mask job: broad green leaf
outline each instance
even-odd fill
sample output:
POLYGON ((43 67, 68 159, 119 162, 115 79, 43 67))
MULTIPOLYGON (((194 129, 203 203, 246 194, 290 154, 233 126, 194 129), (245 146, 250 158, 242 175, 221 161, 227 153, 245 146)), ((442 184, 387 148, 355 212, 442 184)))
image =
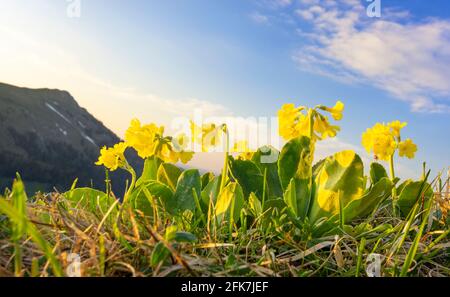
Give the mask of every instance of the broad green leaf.
POLYGON ((224 220, 229 222, 231 218, 233 222, 238 222, 240 217, 240 213, 242 208, 244 204, 244 197, 242 189, 240 185, 235 182, 231 182, 224 188, 222 192, 219 196, 215 208, 215 214, 217 218, 219 223, 224 221, 224 220))
POLYGON ((286 204, 296 217, 298 217, 299 213, 299 212, 296 193, 295 180, 296 179, 292 178, 290 183, 285 192, 284 193, 284 200, 286 204))
POLYGON ((326 159, 327 158, 323 159, 315 163, 312 169, 313 178, 315 179, 315 178, 318 174, 322 168, 325 163, 326 159))
POLYGON ((413 182, 413 180, 412 179, 408 179, 406 180, 400 184, 397 188, 397 193, 400 194, 403 190, 405 186, 413 182))
POLYGON ((385 169, 381 164, 374 162, 372 164, 371 162, 370 172, 370 176, 372 184, 373 186, 383 178, 387 178, 388 177, 387 173, 385 169))
POLYGON ((152 252, 150 264, 154 267, 158 265, 160 262, 164 261, 169 257, 170 253, 170 252, 167 248, 162 242, 158 242, 155 246, 152 252))
POLYGON ((202 190, 215 178, 214 174, 210 172, 208 172, 204 174, 201 176, 202 187, 202 190))
POLYGON ((164 238, 165 240, 169 242, 172 241, 175 237, 175 235, 178 230, 177 226, 175 225, 171 225, 167 227, 166 228, 164 238))
POLYGON ((153 180, 157 180, 157 175, 158 169, 162 161, 158 158, 154 156, 153 157, 147 158, 145 159, 144 164, 143 171, 141 177, 137 180, 136 185, 137 186, 147 181, 153 180))
POLYGON ((204 187, 201 193, 201 199, 203 204, 206 208, 207 209, 210 204, 211 199, 213 203, 213 206, 216 202, 219 191, 221 179, 221 176, 216 176, 204 187))
POLYGON ((303 137, 294 138, 290 142, 286 143, 281 152, 280 157, 278 163, 278 169, 281 185, 284 191, 287 188, 292 178, 296 177, 303 180, 308 180, 311 176, 311 164, 312 160, 310 142, 310 138, 301 136, 303 137))
POLYGON ((197 197, 201 197, 201 181, 199 171, 195 169, 191 169, 183 172, 180 176, 177 185, 175 193, 172 200, 171 207, 172 209, 168 211, 173 211, 176 213, 182 213, 186 210, 190 210, 192 211, 196 209, 196 204, 195 199, 193 195, 193 188, 196 193, 197 197))
POLYGON ((392 189, 394 185, 391 180, 386 177, 379 180, 371 189, 366 191, 366 192, 361 198, 353 200, 345 206, 344 211, 345 215, 346 223, 350 223, 354 219, 363 217, 368 215, 383 201, 391 195, 392 189))
POLYGON ((425 201, 433 196, 433 191, 427 182, 421 181, 413 181, 409 180, 407 183, 402 186, 402 190, 398 196, 397 205, 399 208, 402 216, 406 217, 418 199, 422 199, 425 201))
POLYGON ((360 157, 354 151, 344 151, 327 158, 315 179, 314 184, 314 189, 313 198, 311 204, 311 208, 308 215, 312 223, 323 217, 329 218, 339 213, 339 199, 342 199, 342 204, 344 207, 353 200, 361 198, 364 190, 363 165, 360 157), (339 191, 341 191, 341 197, 338 196, 339 191))
POLYGON ((274 148, 270 146, 265 146, 261 148, 253 155, 252 160, 259 168, 264 177, 264 172, 266 172, 266 185, 269 198, 274 197, 283 197, 283 192, 281 186, 280 179, 278 173, 278 160, 280 152, 274 148))
MULTIPOLYGON (((393 183, 387 178, 383 178, 370 189, 359 199, 353 200, 345 206, 344 211, 345 223, 349 223, 356 218, 361 218, 369 214, 384 200, 390 196, 393 187, 393 183)), ((339 218, 339 214, 336 214, 318 227, 314 232, 314 236, 322 236, 326 232, 330 230, 337 225, 339 218)))
MULTIPOLYGON (((266 201, 263 207, 263 212, 265 212, 270 209, 275 210, 273 209, 277 209, 280 212, 287 206, 283 198, 279 197, 271 199, 270 199, 266 201)), ((270 211, 269 212, 270 214, 270 211)))
POLYGON ((160 182, 152 180, 154 181, 148 181, 142 184, 133 191, 129 199, 132 206, 136 209, 142 211, 145 215, 149 216, 153 213, 152 200, 151 202, 152 196, 156 202, 160 201, 168 212, 170 213, 171 207, 174 204, 173 199, 173 192, 170 187, 160 182))
POLYGON ((173 190, 175 190, 179 176, 181 175, 182 171, 181 169, 174 165, 169 163, 162 163, 159 167, 157 174, 157 180, 162 183, 167 185, 173 190))
POLYGON ((262 197, 263 187, 263 176, 259 168, 254 162, 247 160, 234 159, 230 156, 230 168, 232 175, 237 181, 243 189, 244 197, 248 197, 252 191, 254 193, 259 197, 262 197))
POLYGON ((262 213, 262 205, 257 196, 253 193, 252 192, 249 196, 249 205, 250 209, 253 213, 255 217, 259 217, 262 213))
POLYGON ((282 188, 286 191, 292 179, 294 179, 295 183, 296 198, 298 207, 297 210, 297 215, 300 219, 304 219, 307 215, 310 205, 312 186, 312 159, 310 138, 302 136, 291 140, 283 147, 278 164, 278 170, 282 188))
POLYGON ((77 188, 64 193, 63 195, 68 201, 72 202, 71 205, 73 207, 77 206, 83 209, 88 209, 96 214, 99 206, 101 208, 102 212, 106 212, 115 201, 114 197, 110 197, 105 193, 96 189, 88 188, 77 188))
POLYGON ((174 238, 175 241, 181 243, 181 242, 185 242, 192 243, 197 241, 197 237, 191 233, 183 231, 179 231, 175 233, 174 238))

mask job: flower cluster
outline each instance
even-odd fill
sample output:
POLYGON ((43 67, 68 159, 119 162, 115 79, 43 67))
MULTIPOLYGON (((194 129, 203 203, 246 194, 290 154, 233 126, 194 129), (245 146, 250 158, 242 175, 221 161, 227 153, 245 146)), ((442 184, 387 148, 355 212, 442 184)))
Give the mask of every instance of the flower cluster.
POLYGON ((154 124, 142 125, 139 120, 134 119, 125 134, 125 142, 135 149, 140 157, 145 159, 151 157, 156 156, 165 162, 176 163, 179 161, 186 163, 192 159, 194 153, 186 150, 187 146, 187 142, 184 135, 180 135, 174 138, 170 137, 164 137, 164 127, 159 127, 154 124))
POLYGON ((113 171, 120 167, 124 168, 127 164, 124 154, 125 150, 129 147, 135 149, 139 156, 144 159, 156 156, 164 162, 176 163, 180 161, 185 164, 192 159, 194 153, 187 150, 187 143, 186 136, 182 134, 176 137, 164 137, 164 127, 153 124, 142 125, 138 119, 133 119, 125 134, 125 141, 118 144, 111 148, 103 147, 100 153, 99 159, 96 165, 103 165, 113 171))
POLYGON ((115 171, 117 168, 122 167, 126 164, 126 160, 124 155, 125 149, 126 151, 127 145, 123 142, 116 144, 112 147, 111 148, 107 148, 106 146, 101 149, 100 156, 98 160, 95 164, 100 166, 103 165, 108 168, 112 171, 115 171))
POLYGON ((193 142, 200 144, 202 152, 208 152, 212 148, 220 144, 222 135, 221 132, 224 131, 224 125, 218 126, 213 123, 205 123, 200 126, 196 125, 192 120, 191 123, 191 135, 193 142))
POLYGON ((305 136, 309 137, 313 140, 322 140, 331 137, 335 137, 340 128, 337 126, 330 124, 328 117, 321 114, 319 110, 325 111, 331 114, 332 118, 337 121, 341 120, 343 116, 344 104, 339 100, 334 107, 328 107, 320 105, 312 109, 304 106, 295 107, 295 104, 284 104, 278 113, 279 125, 279 133, 286 141, 300 136, 305 136))
POLYGON ((405 127, 407 122, 394 121, 388 124, 380 123, 376 123, 372 128, 368 128, 362 135, 362 144, 368 153, 373 152, 376 158, 387 161, 392 157, 397 149, 398 149, 400 157, 414 158, 417 148, 411 139, 406 139, 405 141, 401 141, 401 129, 405 127))

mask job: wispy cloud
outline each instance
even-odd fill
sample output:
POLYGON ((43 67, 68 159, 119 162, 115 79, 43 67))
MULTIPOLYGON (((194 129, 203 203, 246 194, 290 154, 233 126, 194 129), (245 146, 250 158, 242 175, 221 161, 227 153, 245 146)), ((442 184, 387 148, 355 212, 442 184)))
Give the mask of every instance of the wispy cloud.
POLYGON ((318 73, 348 83, 356 82, 370 84, 389 93, 393 96, 409 103, 413 112, 450 112, 450 107, 446 101, 450 95, 450 67, 450 20, 436 19, 426 19, 419 22, 413 22, 408 11, 385 8, 380 19, 369 18, 366 14, 366 7, 357 0, 301 0, 301 4, 294 12, 300 23, 309 25, 311 29, 297 31, 306 40, 305 44, 292 57, 302 70, 318 73))
POLYGON ((254 12, 249 16, 252 21, 258 24, 265 24, 269 23, 269 17, 260 13, 261 12, 254 12))

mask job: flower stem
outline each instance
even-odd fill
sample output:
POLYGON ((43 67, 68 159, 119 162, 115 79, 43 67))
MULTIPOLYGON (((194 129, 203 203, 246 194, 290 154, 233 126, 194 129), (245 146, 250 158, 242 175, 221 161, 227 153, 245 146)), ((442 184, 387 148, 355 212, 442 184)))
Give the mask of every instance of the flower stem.
POLYGON ((313 139, 314 127, 314 123, 313 110, 311 109, 308 110, 309 124, 309 137, 312 143, 313 139))
POLYGON ((220 185, 219 194, 222 193, 223 190, 227 181, 228 169, 229 148, 229 133, 226 125, 223 126, 223 130, 225 133, 226 141, 224 159, 224 163, 222 171, 221 181, 220 185))
MULTIPOLYGON (((394 184, 395 181, 395 177, 394 162, 394 155, 393 153, 390 157, 389 161, 390 169, 391 180, 394 184)), ((396 216, 397 211, 396 208, 397 193, 395 185, 394 186, 392 190, 392 203, 394 216, 396 216)))
POLYGON ((136 173, 134 169, 127 163, 126 162, 126 167, 125 167, 127 171, 131 174, 132 179, 127 191, 124 196, 123 204, 125 204, 127 201, 131 193, 134 189, 136 181, 136 173))

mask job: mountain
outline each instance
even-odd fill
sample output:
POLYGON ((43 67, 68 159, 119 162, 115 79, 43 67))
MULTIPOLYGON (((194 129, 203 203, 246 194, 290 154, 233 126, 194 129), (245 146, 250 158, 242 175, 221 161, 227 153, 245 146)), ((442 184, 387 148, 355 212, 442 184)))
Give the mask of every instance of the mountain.
MULTIPOLYGON (((64 191, 71 187, 74 180, 78 177, 78 186, 92 186, 99 189, 105 190, 105 168, 93 164, 98 158, 100 148, 105 145, 110 146, 121 140, 85 109, 79 106, 73 97, 66 91, 46 89, 34 89, 22 88, 0 83, 0 187, 9 186, 16 173, 20 173, 24 181, 37 190, 49 191, 55 188, 60 191, 64 191)), ((123 193, 126 181, 130 177, 124 172, 117 171, 110 174, 115 194, 123 193)), ((135 167, 141 168, 142 165, 135 154, 127 156, 135 167)))

